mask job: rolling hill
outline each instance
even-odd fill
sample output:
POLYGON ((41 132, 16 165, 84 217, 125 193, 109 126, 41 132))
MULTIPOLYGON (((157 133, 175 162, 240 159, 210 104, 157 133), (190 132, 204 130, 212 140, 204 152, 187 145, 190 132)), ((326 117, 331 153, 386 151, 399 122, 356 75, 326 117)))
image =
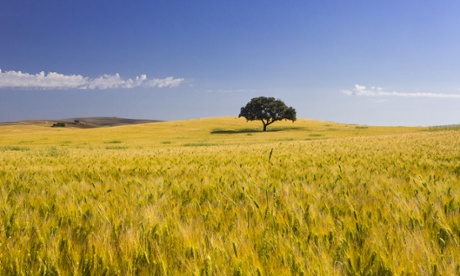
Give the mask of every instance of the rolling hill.
POLYGON ((146 123, 161 122, 158 120, 132 119, 125 118, 109 117, 79 117, 77 118, 69 118, 57 120, 28 120, 16 121, 12 122, 0 123, 0 127, 2 125, 51 125, 63 122, 67 127, 87 128, 120 126, 125 125, 142 124, 146 123))
POLYGON ((0 275, 63 274, 70 272, 75 275, 421 275, 459 275, 460 245, 460 194, 457 187, 460 182, 460 132, 449 130, 430 131, 426 128, 363 126, 299 119, 295 122, 278 122, 263 133, 261 122, 248 122, 238 117, 217 117, 190 120, 124 125, 84 129, 74 127, 54 128, 47 124, 0 125, 0 251, 9 253, 0 255, 0 275))

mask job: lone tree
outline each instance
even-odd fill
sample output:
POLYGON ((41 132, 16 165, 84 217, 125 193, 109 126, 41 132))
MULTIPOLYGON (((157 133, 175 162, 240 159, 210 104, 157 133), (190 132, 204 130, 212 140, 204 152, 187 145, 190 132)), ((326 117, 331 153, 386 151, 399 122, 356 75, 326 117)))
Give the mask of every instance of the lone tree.
POLYGON ((248 121, 258 120, 262 121, 263 125, 263 131, 266 131, 267 126, 277 121, 286 120, 296 121, 296 112, 294 108, 286 106, 284 102, 279 99, 276 99, 272 97, 265 97, 261 97, 253 98, 246 106, 241 108, 241 113, 240 111, 239 117, 244 117, 248 121))

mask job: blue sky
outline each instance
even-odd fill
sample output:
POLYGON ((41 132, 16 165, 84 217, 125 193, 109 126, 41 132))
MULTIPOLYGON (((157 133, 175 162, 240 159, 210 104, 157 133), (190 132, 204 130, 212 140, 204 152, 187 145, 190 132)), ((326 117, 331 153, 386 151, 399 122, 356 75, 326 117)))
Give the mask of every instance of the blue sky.
POLYGON ((27 119, 53 119, 92 116, 104 116, 167 120, 175 120, 217 116, 238 115, 241 108, 253 97, 268 96, 279 98, 297 110, 297 117, 344 123, 375 125, 435 125, 460 123, 460 38, 459 1, 422 1, 416 0, 350 1, 218 1, 214 0, 196 1, 43 0, 0 1, 0 122, 27 119))

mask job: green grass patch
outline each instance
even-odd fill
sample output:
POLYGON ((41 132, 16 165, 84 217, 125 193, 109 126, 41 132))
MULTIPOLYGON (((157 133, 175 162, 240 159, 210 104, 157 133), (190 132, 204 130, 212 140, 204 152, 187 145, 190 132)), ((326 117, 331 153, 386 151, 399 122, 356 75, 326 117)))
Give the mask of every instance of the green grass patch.
POLYGON ((58 148, 54 146, 50 147, 49 147, 42 150, 40 154, 41 156, 54 157, 59 157, 68 155, 68 151, 63 149, 58 148))
POLYGON ((282 139, 277 139, 277 141, 294 141, 297 139, 291 138, 280 138, 282 139))
MULTIPOLYGON (((226 129, 218 128, 214 129, 209 133, 214 134, 231 134, 252 133, 262 133, 264 132, 262 128, 262 127, 258 128, 252 128, 232 129, 226 129)), ((303 127, 277 127, 276 125, 272 126, 268 126, 266 132, 277 132, 286 131, 301 130, 305 130, 305 128, 303 127)))
POLYGON ((203 147, 214 146, 218 145, 214 143, 202 142, 198 142, 194 143, 187 143, 183 144, 183 146, 188 147, 203 147))
POLYGON ((2 146, 1 148, 0 146, 0 150, 3 151, 27 151, 31 149, 29 147, 19 146, 2 146))
POLYGON ((214 134, 236 134, 247 133, 262 132, 262 129, 249 128, 237 129, 224 129, 216 128, 218 129, 214 129, 209 133, 214 134))
POLYGON ((123 142, 120 140, 112 140, 108 141, 104 142, 104 143, 109 144, 120 144, 123 142))
POLYGON ((460 124, 454 124, 452 125, 434 126, 428 127, 428 131, 459 131, 460 129, 460 124))
POLYGON ((124 150, 130 148, 127 146, 108 146, 106 147, 105 148, 105 149, 110 150, 124 150))

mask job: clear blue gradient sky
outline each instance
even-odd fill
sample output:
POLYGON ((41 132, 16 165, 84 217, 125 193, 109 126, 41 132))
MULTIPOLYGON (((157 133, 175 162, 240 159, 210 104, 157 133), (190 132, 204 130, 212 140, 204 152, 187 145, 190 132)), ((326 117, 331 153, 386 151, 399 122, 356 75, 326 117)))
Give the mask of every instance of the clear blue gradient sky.
POLYGON ((460 1, 387 0, 383 1, 326 1, 227 1, 205 0, 194 1, 48 0, 0 1, 0 121, 31 119, 53 119, 90 116, 105 116, 168 120, 188 119, 215 116, 238 115, 241 108, 253 97, 268 96, 279 98, 297 110, 298 117, 345 123, 376 125, 435 125, 460 123, 460 1))

